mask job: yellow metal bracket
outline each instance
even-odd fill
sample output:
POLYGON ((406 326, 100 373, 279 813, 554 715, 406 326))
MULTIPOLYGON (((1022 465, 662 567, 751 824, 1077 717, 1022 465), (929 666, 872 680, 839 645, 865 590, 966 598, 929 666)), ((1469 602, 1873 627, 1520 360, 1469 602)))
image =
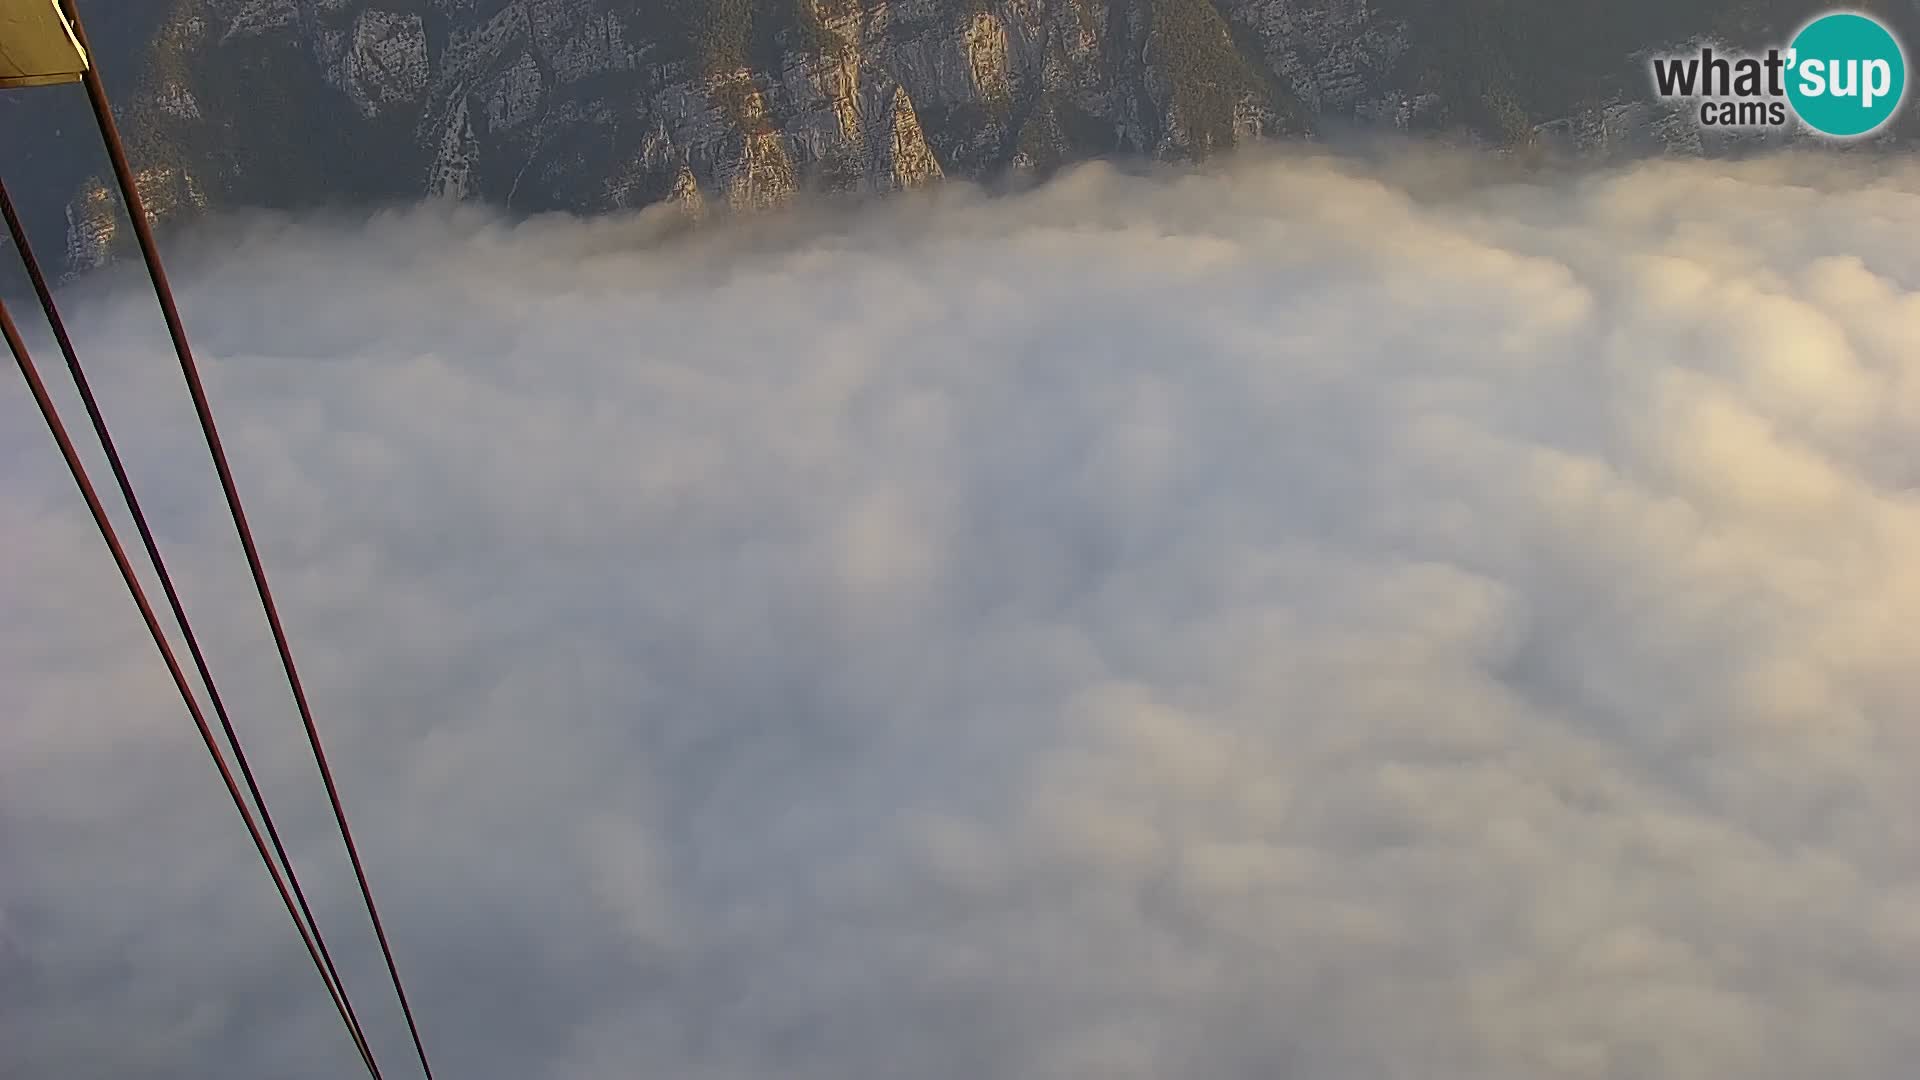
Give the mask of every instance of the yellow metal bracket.
POLYGON ((25 87, 78 82, 89 67, 89 60, 56 0, 0 0, 0 88, 25 87))

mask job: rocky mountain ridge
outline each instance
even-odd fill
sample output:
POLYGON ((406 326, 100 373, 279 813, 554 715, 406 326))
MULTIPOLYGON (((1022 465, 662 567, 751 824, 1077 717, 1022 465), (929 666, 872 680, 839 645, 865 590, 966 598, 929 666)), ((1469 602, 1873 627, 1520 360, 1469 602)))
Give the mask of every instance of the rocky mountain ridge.
MULTIPOLYGON (((138 86, 121 104, 148 199, 168 217, 228 205, 290 206, 441 196, 490 200, 517 211, 601 211, 671 201, 694 213, 772 208, 806 191, 874 193, 917 187, 945 177, 1045 171, 1096 155, 1198 160, 1255 139, 1307 136, 1338 128, 1447 133, 1509 148, 1555 148, 1586 154, 1719 151, 1738 140, 1702 133, 1689 114, 1655 104, 1645 85, 1645 53, 1677 42, 1711 40, 1753 46, 1784 35, 1811 10, 1778 0, 1625 0, 1596 8, 1482 0, 175 0, 136 57, 138 86)), ((66 203, 69 266, 97 266, 126 241, 112 198, 99 176, 81 180, 66 203)), ((1880 13, 1908 28, 1920 18, 1920 3, 1884 0, 1880 13)), ((1914 110, 1906 110, 1894 139, 1911 135, 1914 110)))

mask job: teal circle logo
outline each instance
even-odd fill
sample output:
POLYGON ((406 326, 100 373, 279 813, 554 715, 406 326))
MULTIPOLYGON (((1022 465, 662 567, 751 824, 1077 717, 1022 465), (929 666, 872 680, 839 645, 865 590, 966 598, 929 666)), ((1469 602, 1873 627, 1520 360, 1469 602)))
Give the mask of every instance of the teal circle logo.
POLYGON ((1849 11, 1825 15, 1806 25, 1792 41, 1788 55, 1788 98, 1800 119, 1819 133, 1843 139, 1873 133, 1890 120, 1901 104, 1906 86, 1906 59, 1900 43, 1888 29, 1870 17, 1849 11))

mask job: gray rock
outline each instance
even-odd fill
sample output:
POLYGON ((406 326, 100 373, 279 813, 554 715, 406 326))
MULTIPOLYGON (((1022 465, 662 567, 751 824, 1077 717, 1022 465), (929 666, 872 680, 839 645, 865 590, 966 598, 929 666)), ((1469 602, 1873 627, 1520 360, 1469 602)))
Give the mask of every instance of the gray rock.
MULTIPOLYGON (((671 199, 690 211, 774 207, 807 190, 879 192, 1015 169, 1039 173, 1093 155, 1199 159, 1254 139, 1310 136, 1335 129, 1448 132, 1485 142, 1600 155, 1739 151, 1767 138, 1705 135, 1684 112, 1652 101, 1645 55, 1674 43, 1775 33, 1792 6, 1767 0, 1623 0, 1617 10, 1500 4, 1489 0, 299 0, 178 0, 143 56, 143 89, 128 111, 141 157, 199 195, 167 201, 174 215, 209 206, 442 196, 497 201, 518 210, 600 211, 671 199)), ((95 193, 98 178, 85 182, 68 209, 71 257, 84 266, 126 241, 95 193)), ((1891 139, 1910 136, 1914 109, 1891 139)))

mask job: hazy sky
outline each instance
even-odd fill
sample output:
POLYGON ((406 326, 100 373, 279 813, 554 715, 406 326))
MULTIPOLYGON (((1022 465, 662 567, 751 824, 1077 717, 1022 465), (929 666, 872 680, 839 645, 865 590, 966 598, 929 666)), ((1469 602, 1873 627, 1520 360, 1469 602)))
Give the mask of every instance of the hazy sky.
MULTIPOLYGON (((1465 159, 1402 154, 1371 165, 1282 156, 1206 176, 1129 178, 1095 165, 1021 197, 900 199, 851 219, 797 218, 676 237, 655 217, 509 224, 473 208, 427 207, 354 222, 231 221, 174 251, 184 308, 430 1051, 444 1078, 1394 1080, 1906 1080, 1920 1054, 1920 246, 1920 165, 1674 163, 1521 184, 1465 159)), ((10 1078, 351 1076, 358 1064, 17 378, 0 396, 0 1073, 10 1078)), ((417 1074, 150 298, 130 268, 71 291, 71 319, 391 1079, 417 1074)))

